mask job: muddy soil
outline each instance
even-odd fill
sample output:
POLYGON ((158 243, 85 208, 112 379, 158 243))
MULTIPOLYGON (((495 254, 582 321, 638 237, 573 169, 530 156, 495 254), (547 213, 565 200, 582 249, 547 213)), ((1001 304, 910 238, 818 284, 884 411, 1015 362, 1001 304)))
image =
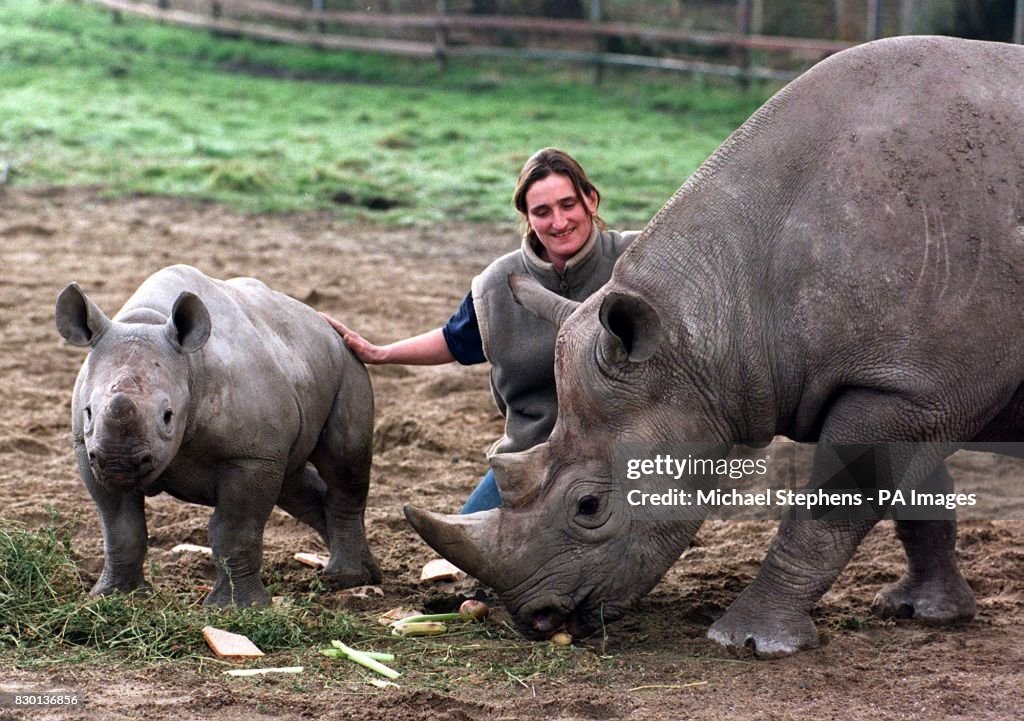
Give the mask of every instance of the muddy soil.
MULTIPOLYGON (((301 680, 225 680, 218 667, 167 663, 143 668, 97 665, 30 668, 20 663, 3 673, 4 688, 28 690, 63 687, 85 694, 87 702, 75 711, 0 709, 0 718, 150 719, 357 718, 368 719, 851 719, 1020 719, 1024 712, 1024 521, 976 521, 961 523, 959 549, 963 571, 978 597, 977 619, 950 630, 873 619, 867 609, 878 587, 899 577, 903 557, 888 522, 877 526, 815 613, 823 647, 773 662, 734 658, 707 640, 703 633, 755 573, 774 531, 766 521, 709 521, 692 547, 632 615, 557 659, 544 644, 523 644, 473 657, 472 643, 454 650, 459 663, 438 659, 438 684, 423 674, 398 689, 376 690, 339 664, 311 667, 301 680)), ((34 525, 45 523, 51 505, 64 517, 83 512, 73 544, 85 584, 93 583, 101 567, 101 536, 92 503, 77 477, 70 449, 70 393, 84 352, 60 341, 51 318, 59 289, 74 279, 111 315, 151 271, 182 261, 219 277, 251 275, 348 323, 372 339, 385 342, 437 326, 457 306, 473 275, 495 256, 517 246, 515 226, 452 225, 423 230, 344 224, 325 214, 245 216, 215 205, 147 197, 110 200, 93 189, 0 191, 0 516, 34 525)), ((426 587, 418 581, 421 566, 435 556, 408 527, 400 512, 403 503, 454 512, 485 470, 484 449, 500 435, 501 423, 488 394, 486 367, 372 368, 377 403, 375 463, 367 524, 370 543, 384 570, 383 595, 361 599, 325 592, 322 603, 347 605, 365 619, 394 606, 423 607, 451 589, 426 587)), ((169 553, 179 542, 205 543, 209 510, 159 496, 148 501, 151 559, 160 569, 157 585, 186 592, 213 576, 209 564, 169 553)), ((277 511, 266 531, 264 570, 284 595, 308 593, 311 572, 291 559, 294 552, 321 548, 310 530, 277 511)), ((1021 468, 977 453, 953 466, 957 479, 985 487, 1021 468)), ((284 654, 270 660, 286 666, 293 660, 284 654)))

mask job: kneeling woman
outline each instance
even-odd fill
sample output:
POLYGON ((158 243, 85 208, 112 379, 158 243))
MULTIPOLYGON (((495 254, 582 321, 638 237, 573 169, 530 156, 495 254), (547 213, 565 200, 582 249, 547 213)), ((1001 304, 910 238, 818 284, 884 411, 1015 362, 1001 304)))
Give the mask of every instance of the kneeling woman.
MULTIPOLYGON (((508 274, 530 275, 548 289, 568 299, 582 302, 609 280, 614 263, 638 233, 609 231, 597 213, 601 196, 580 165, 564 151, 548 147, 531 156, 520 173, 512 201, 524 220, 525 231, 520 249, 499 258, 473 279, 469 294, 444 326, 385 346, 374 345, 329 316, 324 316, 358 357, 367 364, 435 365, 458 361, 464 365, 491 362, 491 390, 505 421, 505 435, 492 446, 488 454, 522 451, 546 440, 554 426, 557 410, 554 375, 554 348, 557 329, 516 303, 508 286, 508 274)), ((462 507, 462 514, 496 508, 503 502, 490 469, 462 507)))

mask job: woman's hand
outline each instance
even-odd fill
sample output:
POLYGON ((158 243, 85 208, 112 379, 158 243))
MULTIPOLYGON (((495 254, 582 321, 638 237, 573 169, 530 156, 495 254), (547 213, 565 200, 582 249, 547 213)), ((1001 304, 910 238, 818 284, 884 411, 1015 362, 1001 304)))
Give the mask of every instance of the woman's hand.
POLYGON ((320 314, 343 339, 346 344, 361 361, 367 364, 438 365, 456 361, 447 346, 441 327, 423 334, 384 346, 375 346, 337 320, 322 312, 320 314))
POLYGON ((384 349, 369 342, 357 333, 351 330, 335 318, 321 312, 320 314, 327 322, 342 338, 345 343, 361 361, 367 364, 379 364, 387 362, 384 349))

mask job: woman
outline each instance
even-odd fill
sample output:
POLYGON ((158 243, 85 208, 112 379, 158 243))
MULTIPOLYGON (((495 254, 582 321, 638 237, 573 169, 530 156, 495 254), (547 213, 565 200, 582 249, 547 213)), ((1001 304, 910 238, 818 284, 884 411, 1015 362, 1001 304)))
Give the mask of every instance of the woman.
MULTIPOLYGON (((557 409, 554 376, 554 347, 557 330, 515 302, 507 282, 509 273, 530 275, 548 289, 574 301, 582 301, 609 280, 614 263, 638 233, 609 231, 597 213, 601 196, 580 165, 564 151, 548 147, 531 156, 520 173, 512 201, 523 218, 525 230, 521 248, 496 260, 472 281, 471 290, 446 325, 423 334, 383 346, 374 345, 329 316, 324 316, 358 357, 367 364, 441 364, 456 361, 463 364, 491 362, 491 392, 506 421, 504 437, 494 444, 487 455, 524 450, 546 440, 554 425, 557 409)), ((500 507, 502 503, 492 470, 488 472, 461 509, 463 514, 500 507)))

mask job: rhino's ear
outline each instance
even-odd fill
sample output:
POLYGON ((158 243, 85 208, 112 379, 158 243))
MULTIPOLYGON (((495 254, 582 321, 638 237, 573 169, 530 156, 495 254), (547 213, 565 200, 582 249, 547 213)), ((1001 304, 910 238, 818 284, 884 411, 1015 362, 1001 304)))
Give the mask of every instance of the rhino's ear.
POLYGON ((185 291, 180 294, 174 303, 170 319, 167 324, 167 333, 173 343, 184 353, 190 353, 199 350, 208 340, 211 330, 211 319, 205 304, 198 296, 190 292, 185 291))
POLYGON ((654 308, 640 296, 618 292, 609 292, 602 301, 599 316, 601 324, 606 332, 602 333, 601 348, 606 359, 612 363, 628 361, 633 362, 642 362, 654 355, 661 337, 661 325, 660 318, 654 308))
POLYGON ((508 283, 514 299, 538 318, 546 320, 559 329, 565 321, 576 309, 581 303, 569 300, 545 288, 534 279, 528 276, 517 274, 509 274, 508 283))
POLYGON ((59 333, 68 342, 75 346, 86 347, 93 346, 110 325, 109 319, 85 294, 76 283, 71 283, 62 290, 57 299, 55 313, 55 322, 59 333))
POLYGON ((525 451, 513 453, 501 453, 490 456, 489 461, 492 467, 497 485, 504 505, 510 508, 521 507, 537 496, 541 488, 543 475, 546 469, 547 445, 543 443, 525 451))

